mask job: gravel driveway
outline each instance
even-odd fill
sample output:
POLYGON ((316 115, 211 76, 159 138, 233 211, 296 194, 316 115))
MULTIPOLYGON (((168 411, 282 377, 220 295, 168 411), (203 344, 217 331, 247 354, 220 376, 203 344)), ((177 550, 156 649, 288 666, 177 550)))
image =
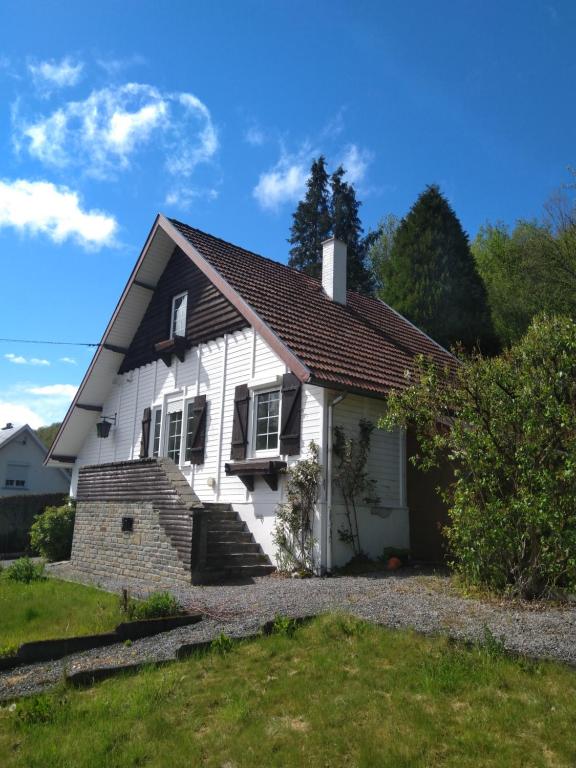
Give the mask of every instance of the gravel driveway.
MULTIPOLYGON (((129 646, 119 644, 72 655, 63 660, 26 666, 0 673, 0 700, 41 691, 55 685, 65 673, 174 659, 178 648, 183 644, 212 639, 222 632, 235 637, 254 634, 262 624, 280 614, 295 617, 314 615, 330 611, 342 611, 391 628, 412 628, 420 632, 446 634, 461 640, 481 640, 487 628, 502 641, 508 650, 534 657, 554 659, 576 664, 576 607, 557 608, 482 602, 461 597, 453 588, 448 577, 411 571, 404 574, 385 574, 305 580, 270 577, 256 578, 251 584, 216 586, 180 587, 172 590, 186 608, 204 613, 205 618, 202 622, 138 641, 129 646)), ((87 581, 66 563, 52 565, 50 569, 54 576, 72 580, 87 581)), ((149 584, 131 581, 126 584, 133 596, 144 596, 151 591, 149 584)), ((112 580, 99 582, 101 588, 119 592, 122 585, 112 580)))

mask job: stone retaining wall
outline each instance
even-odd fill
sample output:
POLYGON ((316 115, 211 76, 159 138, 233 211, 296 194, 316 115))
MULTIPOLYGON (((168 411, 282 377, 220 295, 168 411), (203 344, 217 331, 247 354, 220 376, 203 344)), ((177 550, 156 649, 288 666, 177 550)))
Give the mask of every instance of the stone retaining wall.
POLYGON ((190 584, 191 575, 179 558, 178 553, 160 523, 160 514, 151 502, 105 501, 78 501, 71 561, 74 568, 88 573, 97 580, 99 577, 116 578, 121 582, 123 578, 143 579, 158 587, 179 582, 190 584), (124 517, 133 518, 133 531, 122 532, 122 521, 124 517))

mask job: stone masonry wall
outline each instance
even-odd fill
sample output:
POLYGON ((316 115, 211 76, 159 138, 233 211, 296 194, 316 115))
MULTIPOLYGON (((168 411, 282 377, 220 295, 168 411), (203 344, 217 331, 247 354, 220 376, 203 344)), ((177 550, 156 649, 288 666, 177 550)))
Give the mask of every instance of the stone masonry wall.
POLYGON ((106 501, 77 501, 75 528, 71 559, 73 567, 90 575, 95 582, 100 577, 113 577, 119 580, 143 579, 157 586, 169 586, 175 582, 190 584, 191 576, 179 558, 177 552, 159 522, 159 513, 150 502, 106 501), (133 532, 122 532, 122 517, 133 517, 133 532))

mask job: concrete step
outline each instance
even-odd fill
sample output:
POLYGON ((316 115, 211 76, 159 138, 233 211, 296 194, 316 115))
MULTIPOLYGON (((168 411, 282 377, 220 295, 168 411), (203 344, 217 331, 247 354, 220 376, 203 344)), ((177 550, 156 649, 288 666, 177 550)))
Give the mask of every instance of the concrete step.
POLYGON ((252 534, 248 532, 235 533, 227 531, 214 534, 208 534, 207 545, 209 550, 214 545, 233 544, 240 544, 253 543, 254 541, 252 534))
POLYGON ((212 567, 216 569, 225 569, 231 567, 239 567, 255 565, 270 565, 269 561, 266 555, 260 552, 254 553, 236 552, 238 553, 216 554, 208 553, 207 560, 207 567, 212 567))
POLYGON ((226 541, 210 542, 209 549, 210 554, 248 553, 260 553, 261 551, 260 545, 251 540, 246 542, 226 541))
POLYGON ((241 519, 231 520, 220 520, 216 519, 212 521, 209 518, 208 523, 208 532, 229 530, 230 531, 243 531, 247 529, 246 525, 241 519))
MULTIPOLYGON (((229 503, 215 503, 207 502, 203 504, 203 508, 211 512, 229 512, 227 511, 233 512, 232 505, 229 503)), ((238 513, 234 512, 235 516, 238 513)))
POLYGON ((238 521, 238 513, 231 510, 224 510, 222 511, 208 511, 207 513, 209 522, 211 523, 214 521, 238 521))

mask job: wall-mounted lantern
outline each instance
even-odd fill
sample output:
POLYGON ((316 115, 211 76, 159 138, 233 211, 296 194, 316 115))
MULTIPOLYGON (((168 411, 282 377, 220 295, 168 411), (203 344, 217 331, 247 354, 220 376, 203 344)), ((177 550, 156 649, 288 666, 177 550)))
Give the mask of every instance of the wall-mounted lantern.
POLYGON ((108 438, 112 424, 116 425, 116 414, 113 416, 101 416, 101 420, 97 422, 96 426, 97 434, 97 438, 108 438))

